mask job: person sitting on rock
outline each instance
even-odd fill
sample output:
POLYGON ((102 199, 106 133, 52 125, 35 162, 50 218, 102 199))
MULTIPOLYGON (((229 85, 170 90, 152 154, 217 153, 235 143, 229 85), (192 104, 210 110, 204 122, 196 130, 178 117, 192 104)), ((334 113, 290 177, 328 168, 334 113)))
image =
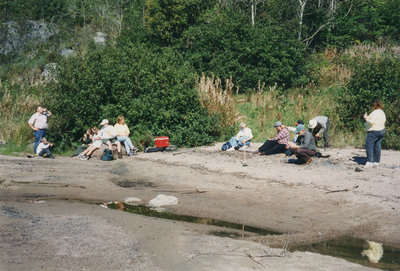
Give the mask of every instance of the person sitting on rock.
POLYGON ((315 155, 316 153, 316 147, 315 140, 311 133, 307 130, 306 130, 304 125, 303 124, 299 124, 296 128, 296 134, 298 134, 298 138, 296 142, 295 143, 291 142, 288 143, 287 148, 290 149, 293 154, 295 154, 300 163, 304 163, 307 164, 311 163, 312 159, 311 157, 315 155))
POLYGON ((320 140, 323 135, 324 141, 324 148, 328 148, 329 146, 328 129, 329 131, 330 122, 329 118, 325 116, 318 116, 309 121, 309 122, 308 126, 309 130, 315 138, 316 142, 320 140))
POLYGON ((133 144, 129 136, 130 132, 129 128, 125 122, 125 120, 124 116, 118 116, 117 121, 117 122, 114 126, 117 132, 117 138, 119 142, 124 143, 125 148, 128 156, 132 156, 135 155, 137 150, 133 144))
POLYGON ((112 146, 114 143, 117 147, 118 154, 118 158, 122 158, 121 145, 120 141, 118 141, 117 136, 117 132, 114 126, 110 125, 109 126, 109 121, 107 119, 103 119, 101 123, 100 124, 102 127, 100 131, 100 135, 103 142, 103 144, 107 145, 110 151, 112 151, 112 146))
POLYGON ((248 147, 250 144, 251 140, 253 136, 251 129, 247 127, 245 123, 241 123, 240 125, 240 129, 238 133, 235 137, 232 137, 230 141, 224 144, 225 145, 227 146, 226 150, 229 151, 237 150, 244 146, 248 147))
POLYGON ((80 154, 89 147, 92 142, 92 135, 93 137, 92 129, 87 129, 85 133, 80 140, 82 143, 81 145, 77 147, 77 148, 72 156, 73 157, 77 156, 80 154))
POLYGON ((286 146, 288 143, 290 139, 289 132, 287 128, 281 124, 283 123, 279 121, 277 121, 273 127, 276 128, 277 132, 277 136, 271 139, 266 141, 258 150, 259 155, 270 155, 280 153, 284 153, 286 150, 286 146))
POLYGON ((91 130, 93 135, 92 136, 92 142, 83 152, 79 154, 77 158, 83 160, 88 160, 91 156, 95 150, 100 149, 102 145, 102 140, 99 134, 99 131, 97 127, 93 127, 91 130))

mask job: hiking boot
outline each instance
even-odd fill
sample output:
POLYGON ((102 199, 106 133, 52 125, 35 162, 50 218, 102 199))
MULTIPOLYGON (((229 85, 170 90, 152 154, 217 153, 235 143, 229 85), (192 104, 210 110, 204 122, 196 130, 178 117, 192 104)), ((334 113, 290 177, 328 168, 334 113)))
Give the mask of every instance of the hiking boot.
POLYGON ((304 164, 307 165, 311 163, 312 162, 312 158, 311 157, 307 160, 306 160, 304 164))
POLYGON ((51 154, 47 156, 47 158, 54 159, 56 158, 51 154))

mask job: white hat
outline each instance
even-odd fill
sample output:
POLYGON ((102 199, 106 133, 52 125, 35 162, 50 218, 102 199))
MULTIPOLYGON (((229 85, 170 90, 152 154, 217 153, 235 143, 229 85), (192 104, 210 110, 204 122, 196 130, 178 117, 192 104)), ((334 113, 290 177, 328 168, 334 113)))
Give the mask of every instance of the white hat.
POLYGON ((102 126, 109 123, 110 122, 106 119, 103 119, 101 123, 99 124, 102 126))
POLYGON ((308 128, 313 129, 317 126, 318 123, 317 122, 315 119, 313 119, 309 121, 308 128))
POLYGON ((246 127, 246 124, 242 122, 241 124, 240 122, 240 128, 242 128, 246 127))

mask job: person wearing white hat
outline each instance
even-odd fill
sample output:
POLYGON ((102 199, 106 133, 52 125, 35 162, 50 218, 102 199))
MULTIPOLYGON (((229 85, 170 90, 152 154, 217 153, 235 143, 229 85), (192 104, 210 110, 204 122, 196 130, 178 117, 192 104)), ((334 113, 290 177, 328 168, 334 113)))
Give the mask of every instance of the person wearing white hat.
POLYGON ((240 129, 238 133, 235 137, 232 137, 230 141, 225 143, 222 148, 222 150, 233 151, 233 150, 237 150, 242 147, 245 146, 249 146, 252 138, 253 138, 253 135, 251 129, 247 127, 245 123, 242 122, 240 125, 240 129))
POLYGON ((117 147, 118 154, 118 158, 122 158, 121 145, 117 138, 117 132, 113 125, 109 125, 109 121, 107 119, 103 119, 101 123, 100 124, 102 127, 100 131, 100 136, 103 142, 103 144, 107 145, 110 151, 112 151, 112 146, 114 143, 117 147))
POLYGON ((314 137, 316 142, 321 139, 322 136, 324 139, 324 148, 328 148, 329 146, 329 141, 328 132, 330 124, 330 121, 328 117, 324 116, 317 116, 309 121, 308 126, 309 130, 312 134, 314 137))

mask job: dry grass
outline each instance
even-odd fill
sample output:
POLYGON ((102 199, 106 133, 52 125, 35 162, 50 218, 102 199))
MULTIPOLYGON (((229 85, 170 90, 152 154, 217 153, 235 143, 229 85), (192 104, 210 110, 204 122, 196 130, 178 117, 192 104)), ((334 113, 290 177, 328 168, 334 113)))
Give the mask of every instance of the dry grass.
POLYGON ((12 143, 20 145, 26 143, 32 136, 31 130, 27 124, 27 121, 31 114, 35 113, 35 109, 40 102, 40 99, 34 95, 30 93, 29 87, 25 84, 19 84, 14 81, 10 86, 5 86, 0 81, 0 93, 1 97, 0 106, 1 111, 0 112, 0 138, 12 143))
POLYGON ((233 97, 233 90, 234 84, 232 83, 232 79, 227 79, 225 82, 225 88, 222 87, 222 83, 221 78, 207 77, 203 74, 198 85, 198 89, 200 98, 200 102, 203 107, 207 109, 208 112, 213 113, 217 113, 222 116, 221 123, 218 123, 223 127, 227 127, 235 124, 238 119, 238 113, 236 107, 236 103, 233 97))

